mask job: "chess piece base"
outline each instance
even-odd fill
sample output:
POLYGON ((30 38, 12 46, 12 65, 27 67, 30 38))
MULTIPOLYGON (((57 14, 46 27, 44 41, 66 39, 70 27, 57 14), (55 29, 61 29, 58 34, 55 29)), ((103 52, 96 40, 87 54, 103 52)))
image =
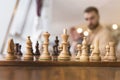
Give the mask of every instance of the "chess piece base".
MULTIPOLYGON (((41 55, 39 58, 39 60, 51 60, 51 56, 47 55, 41 55)), ((44 53, 43 52, 43 54, 44 54, 44 53)))
POLYGON ((89 61, 89 57, 87 56, 80 56, 80 62, 88 62, 89 61))
POLYGON ((114 56, 108 56, 108 60, 111 61, 116 61, 118 59, 114 56))
POLYGON ((7 54, 6 58, 5 56, 6 60, 15 60, 16 58, 16 56, 14 55, 7 54))
POLYGON ((58 57, 58 60, 66 61, 70 60, 70 57, 58 57))
POLYGON ((58 55, 58 60, 70 60, 70 57, 68 53, 60 53, 59 57, 58 55), (64 54, 64 55, 63 56, 63 54, 64 54), (68 55, 67 56, 67 54, 68 54, 68 55))
POLYGON ((97 62, 101 61, 101 57, 99 56, 91 56, 89 57, 90 61, 97 62))
POLYGON ((102 59, 102 61, 108 62, 109 60, 108 61, 108 56, 104 56, 102 59))
POLYGON ((26 60, 33 60, 33 56, 31 55, 24 55, 23 59, 26 60))

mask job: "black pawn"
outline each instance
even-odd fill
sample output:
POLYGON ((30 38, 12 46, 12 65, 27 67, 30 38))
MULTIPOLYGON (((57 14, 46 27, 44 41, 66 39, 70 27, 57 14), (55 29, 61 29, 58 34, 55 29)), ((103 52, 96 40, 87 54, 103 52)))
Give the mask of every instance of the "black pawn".
POLYGON ((35 50, 36 48, 35 55, 40 55, 39 46, 38 40, 36 43, 35 50))
POLYGON ((15 54, 16 56, 18 54, 19 48, 19 43, 16 43, 14 48, 15 54))
POLYGON ((56 36, 55 43, 55 45, 53 47, 53 54, 51 55, 55 56, 58 56, 59 54, 59 50, 58 49, 59 43, 58 36, 56 36))
POLYGON ((70 49, 71 47, 69 41, 68 44, 68 50, 70 57, 71 55, 70 49))
POLYGON ((16 55, 22 55, 21 49, 21 45, 19 45, 18 48, 18 54, 16 55))

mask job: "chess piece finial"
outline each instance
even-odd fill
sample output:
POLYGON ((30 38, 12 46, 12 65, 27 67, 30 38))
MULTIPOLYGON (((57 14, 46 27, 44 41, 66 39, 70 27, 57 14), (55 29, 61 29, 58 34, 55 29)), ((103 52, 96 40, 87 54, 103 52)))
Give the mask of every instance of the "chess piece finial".
POLYGON ((64 34, 61 35, 62 39, 62 44, 63 48, 59 56, 58 57, 59 60, 70 60, 70 56, 68 50, 68 39, 69 35, 67 35, 67 29, 64 29, 64 34))
POLYGON ((94 50, 93 50, 91 55, 90 56, 90 61, 101 61, 100 53, 99 48, 99 41, 97 39, 94 44, 94 50))
POLYGON ((77 52, 76 59, 80 59, 81 53, 81 49, 82 45, 81 44, 77 44, 77 52))
POLYGON ((26 42, 26 54, 23 56, 24 60, 33 60, 32 45, 32 43, 30 37, 31 36, 28 36, 26 42))
POLYGON ((15 60, 16 58, 16 56, 14 54, 14 43, 13 39, 9 39, 8 41, 8 45, 7 52, 8 53, 5 58, 7 59, 5 60, 15 60))
POLYGON ((110 49, 108 57, 109 62, 110 61, 116 61, 117 59, 115 49, 115 42, 109 42, 110 49))
POLYGON ((88 53, 88 49, 87 44, 86 37, 83 38, 82 47, 82 52, 80 57, 80 61, 83 62, 88 62, 89 60, 88 53))
POLYGON ((43 51, 39 58, 39 60, 51 60, 51 58, 48 48, 49 42, 49 38, 50 34, 48 32, 44 32, 46 33, 43 33, 44 40, 43 45, 43 51))
POLYGON ((103 57, 103 61, 108 61, 108 58, 110 50, 110 46, 107 44, 105 48, 106 52, 105 56, 103 57))
POLYGON ((34 55, 38 56, 39 54, 40 56, 39 46, 39 42, 37 40, 35 47, 36 50, 34 55))

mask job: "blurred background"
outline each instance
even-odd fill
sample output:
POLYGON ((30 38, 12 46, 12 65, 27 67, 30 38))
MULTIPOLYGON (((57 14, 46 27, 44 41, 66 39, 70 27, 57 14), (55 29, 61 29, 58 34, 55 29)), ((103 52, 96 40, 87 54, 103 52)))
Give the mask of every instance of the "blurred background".
MULTIPOLYGON (((120 30, 120 22, 119 24, 120 18, 120 0, 1 0, 0 3, 0 45, 0 49, 1 53, 6 53, 6 50, 7 40, 12 37, 13 38, 15 43, 20 43, 22 46, 22 50, 24 53, 25 49, 25 41, 27 37, 27 36, 31 36, 31 39, 33 43, 33 49, 37 39, 39 42, 41 46, 42 42, 42 38, 41 36, 43 32, 48 31, 50 34, 50 44, 53 45, 54 43, 55 36, 58 36, 59 40, 61 40, 61 36, 60 36, 62 33, 64 28, 67 28, 68 30, 68 34, 70 34, 70 29, 74 27, 76 28, 76 32, 78 29, 78 32, 81 31, 81 27, 82 29, 85 25, 83 14, 85 8, 89 6, 94 6, 98 8, 100 13, 100 20, 101 24, 105 25, 111 32, 111 36, 112 34, 116 40, 116 42, 118 45, 117 49, 118 48, 120 48, 119 46, 120 30)), ((87 32, 83 31, 87 36, 87 32)), ((71 41, 71 36, 70 39, 71 41)))

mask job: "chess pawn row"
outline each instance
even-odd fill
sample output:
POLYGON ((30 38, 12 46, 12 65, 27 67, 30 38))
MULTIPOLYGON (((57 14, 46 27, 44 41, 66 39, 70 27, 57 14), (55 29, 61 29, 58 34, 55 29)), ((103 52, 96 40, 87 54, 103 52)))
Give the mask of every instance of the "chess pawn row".
POLYGON ((115 42, 109 42, 108 46, 107 44, 106 47, 106 53, 103 59, 103 61, 116 61, 117 59, 115 49, 115 42))

